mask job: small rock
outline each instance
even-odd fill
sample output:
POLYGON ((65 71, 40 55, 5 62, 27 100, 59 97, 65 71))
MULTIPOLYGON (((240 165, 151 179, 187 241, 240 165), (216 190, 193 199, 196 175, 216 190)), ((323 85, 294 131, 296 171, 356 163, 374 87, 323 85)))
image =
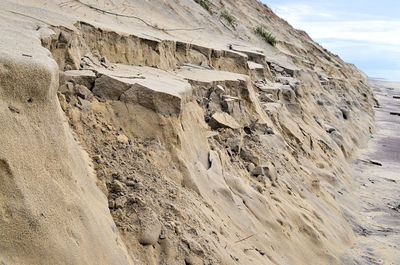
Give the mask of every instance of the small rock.
POLYGON ((221 85, 217 85, 215 89, 215 92, 219 95, 223 94, 224 92, 225 94, 225 90, 221 85))
POLYGON ((165 253, 167 260, 171 260, 175 259, 178 255, 178 251, 171 240, 167 238, 161 238, 161 235, 160 238, 160 245, 163 252, 165 253))
POLYGON ((255 170, 255 165, 253 163, 249 163, 247 167, 247 168, 249 172, 253 172, 254 168, 255 170))
POLYGON ((264 188, 260 185, 258 184, 256 187, 257 191, 262 194, 264 192, 264 188))
POLYGON ((257 179, 258 181, 259 182, 265 185, 266 183, 266 177, 263 175, 258 175, 257 179))
POLYGON ((204 264, 202 260, 198 257, 194 255, 189 255, 189 256, 185 258, 185 264, 190 265, 202 265, 204 264))
POLYGON ((256 176, 261 175, 269 178, 272 182, 276 180, 277 178, 277 173, 275 167, 272 163, 268 162, 269 163, 266 163, 256 167, 252 172, 252 174, 256 176))
POLYGON ((83 99, 90 99, 90 98, 92 95, 92 93, 86 86, 82 85, 76 85, 74 88, 74 92, 75 94, 83 99))
POLYGON ((72 82, 68 82, 68 81, 66 82, 62 85, 60 85, 59 90, 61 93, 65 95, 66 94, 73 94, 74 90, 74 84, 72 82))
POLYGON ((175 228, 175 232, 179 235, 182 234, 182 230, 180 226, 178 224, 175 228))
POLYGON ((281 73, 284 71, 284 68, 281 67, 273 63, 272 62, 271 66, 276 72, 281 73))
POLYGON ((67 109, 68 103, 67 104, 66 98, 63 94, 58 91, 57 94, 58 99, 61 107, 64 112, 67 109))
POLYGON ((68 71, 73 69, 71 65, 67 64, 64 66, 64 71, 68 71))
POLYGON ((118 197, 115 201, 115 208, 123 208, 127 201, 127 197, 125 196, 120 196, 122 197, 118 197))
POLYGON ((90 101, 83 99, 82 98, 78 96, 78 101, 80 105, 79 106, 80 109, 85 110, 90 110, 91 106, 91 105, 90 101))
POLYGON ((142 223, 141 231, 139 237, 139 243, 143 245, 152 245, 156 244, 158 240, 161 233, 162 227, 155 214, 155 213, 151 212, 153 213, 147 215, 142 218, 141 219, 141 225, 142 223))
POLYGON ((129 140, 127 136, 123 134, 121 134, 117 136, 117 141, 121 143, 125 143, 125 144, 129 143, 129 140))
POLYGON ((197 255, 203 256, 204 255, 204 251, 200 244, 192 239, 184 238, 183 237, 182 242, 186 244, 191 251, 197 255))
POLYGON ((110 187, 112 192, 118 193, 116 192, 122 192, 126 190, 124 189, 126 189, 124 184, 117 180, 115 180, 111 183, 110 187))
POLYGON ((260 162, 260 158, 256 153, 256 152, 247 146, 243 146, 241 149, 240 156, 244 161, 249 162, 256 164, 259 164, 260 162))
POLYGON ((136 186, 136 182, 131 180, 128 180, 126 183, 127 186, 135 187, 136 186))
POLYGON ((233 138, 228 138, 226 142, 226 146, 230 148, 233 151, 237 153, 238 152, 240 147, 241 147, 241 138, 237 137, 233 138))
POLYGON ((108 205, 110 209, 114 209, 115 207, 115 201, 113 200, 109 200, 108 203, 108 205))

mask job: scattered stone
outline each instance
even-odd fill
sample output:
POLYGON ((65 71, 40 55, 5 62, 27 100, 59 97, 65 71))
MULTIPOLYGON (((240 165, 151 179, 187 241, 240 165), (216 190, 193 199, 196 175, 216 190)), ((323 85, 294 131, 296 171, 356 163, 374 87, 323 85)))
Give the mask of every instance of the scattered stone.
POLYGON ((219 135, 218 132, 212 131, 207 131, 206 136, 207 134, 207 138, 211 138, 216 136, 219 135))
POLYGON ((277 178, 277 174, 275 166, 272 163, 268 162, 266 163, 256 167, 252 172, 252 174, 256 176, 261 175, 267 177, 271 180, 271 182, 275 181, 277 178))
POLYGON ((186 244, 191 251, 197 255, 201 255, 202 256, 204 255, 204 251, 200 244, 197 242, 191 239, 184 238, 183 237, 182 242, 186 244))
POLYGON ((117 141, 121 143, 128 144, 129 142, 129 140, 127 136, 123 134, 119 134, 117 137, 117 141))
POLYGON ((254 168, 255 170, 255 165, 253 163, 249 163, 247 167, 247 168, 249 172, 253 172, 254 168))
POLYGON ((92 93, 86 86, 82 85, 75 85, 74 90, 75 95, 76 95, 84 99, 89 99, 93 96, 92 93))
POLYGON ((260 93, 259 99, 261 102, 272 103, 277 101, 274 99, 272 94, 264 93, 260 93))
POLYGON ((99 162, 101 161, 101 156, 99 155, 94 155, 92 158, 94 161, 99 162))
POLYGON ((121 208, 123 208, 127 201, 127 197, 125 196, 120 196, 122 197, 118 197, 115 201, 115 207, 116 209, 121 208))
POLYGON ((65 95, 66 94, 73 94, 74 92, 74 84, 71 82, 68 81, 66 82, 61 85, 60 84, 59 90, 61 93, 65 95))
POLYGON ((178 233, 178 235, 182 234, 182 231, 181 226, 177 225, 175 227, 175 231, 177 235, 178 233))
POLYGON ((124 184, 119 181, 114 179, 112 183, 110 185, 111 191, 115 193, 121 192, 125 191, 125 187, 124 184))
POLYGON ((167 238, 161 238, 161 234, 160 237, 160 245, 162 250, 165 254, 167 260, 171 260, 175 259, 178 255, 178 251, 171 240, 167 238))
POLYGON ((57 91, 57 96, 61 107, 63 111, 67 111, 66 110, 68 106, 68 103, 67 103, 65 95, 64 96, 61 92, 57 91))
POLYGON ((258 184, 256 187, 256 190, 260 193, 262 194, 264 191, 264 190, 263 186, 262 186, 258 184))
POLYGON ((64 71, 68 71, 73 69, 71 65, 67 64, 64 66, 64 71))
POLYGON ((220 85, 217 85, 215 89, 215 93, 216 91, 217 95, 221 95, 221 94, 225 93, 225 89, 220 85))
POLYGON ((273 70, 276 70, 274 71, 280 73, 284 72, 284 68, 281 67, 276 64, 272 63, 271 63, 270 67, 271 66, 273 70))
POLYGON ((296 96, 296 95, 293 89, 288 85, 285 85, 280 88, 279 97, 279 99, 282 99, 287 102, 293 102, 295 100, 296 96))
POLYGON ((400 116, 400 113, 396 112, 390 112, 390 115, 400 116))
POLYGON ((230 148, 231 151, 232 149, 232 151, 237 153, 239 150, 241 146, 241 138, 239 137, 235 137, 233 138, 228 138, 226 141, 226 146, 230 148))
POLYGON ((217 112, 213 114, 209 122, 210 127, 215 130, 216 129, 221 128, 225 128, 238 129, 241 127, 240 126, 233 117, 228 114, 224 112, 217 112))
POLYGON ((110 209, 114 209, 115 207, 115 201, 111 199, 108 201, 109 210, 110 209))
POLYGON ((189 255, 189 256, 185 258, 185 264, 190 265, 202 265, 204 264, 202 260, 198 257, 194 255, 189 255))
POLYGON ((257 181, 265 185, 266 183, 267 185, 266 179, 267 178, 263 175, 258 175, 257 177, 257 181))
POLYGON ((244 161, 249 162, 250 162, 256 165, 260 163, 260 157, 258 157, 252 149, 247 146, 243 146, 241 149, 240 156, 244 161))
POLYGON ((152 212, 141 217, 141 229, 139 237, 139 243, 143 245, 155 245, 157 242, 161 233, 162 227, 155 213, 153 212, 152 212))
POLYGON ((91 105, 90 101, 83 99, 80 97, 78 97, 78 101, 80 105, 78 107, 83 110, 90 110, 91 106, 91 105))

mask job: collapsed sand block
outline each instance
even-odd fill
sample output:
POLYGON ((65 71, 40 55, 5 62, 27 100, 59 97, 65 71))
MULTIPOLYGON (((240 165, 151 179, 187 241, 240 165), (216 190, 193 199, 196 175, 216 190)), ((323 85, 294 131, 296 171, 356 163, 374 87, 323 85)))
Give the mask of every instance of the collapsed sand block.
POLYGON ((103 70, 99 72, 100 76, 95 82, 93 93, 97 96, 107 99, 118 100, 129 103, 136 103, 153 110, 158 113, 165 115, 174 115, 179 114, 182 108, 183 104, 187 102, 190 98, 192 89, 189 83, 182 78, 178 78, 174 75, 165 71, 152 68, 145 68, 124 66, 120 66, 122 69, 112 72, 103 70), (144 73, 139 73, 139 70, 144 73))
POLYGON ((284 85, 276 83, 269 85, 257 84, 256 86, 263 92, 267 94, 272 95, 273 99, 287 102, 291 102, 295 101, 296 95, 295 91, 288 85, 284 85))
POLYGON ((248 61, 247 65, 248 65, 250 72, 252 75, 254 80, 260 79, 264 79, 266 77, 265 68, 262 64, 256 63, 252 61, 248 61))
POLYGON ((59 77, 59 84, 62 85, 67 82, 71 82, 75 84, 85 85, 88 89, 92 88, 96 79, 96 76, 94 72, 90 70, 69 70, 71 71, 60 72, 59 77))
POLYGON ((266 60, 265 56, 262 51, 255 47, 250 47, 241 45, 237 45, 233 44, 231 46, 230 44, 230 49, 234 51, 242 53, 246 55, 250 61, 253 61, 259 64, 265 64, 266 60))
POLYGON ((209 123, 212 129, 225 128, 237 129, 241 127, 232 116, 231 117, 228 113, 222 112, 217 112, 212 115, 212 116, 209 123))

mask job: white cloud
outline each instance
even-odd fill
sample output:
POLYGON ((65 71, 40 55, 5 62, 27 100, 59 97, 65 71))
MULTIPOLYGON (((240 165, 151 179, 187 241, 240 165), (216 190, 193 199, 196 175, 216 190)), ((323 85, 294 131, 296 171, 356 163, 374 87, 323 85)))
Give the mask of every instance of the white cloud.
POLYGON ((400 45, 400 20, 378 20, 364 14, 348 14, 323 10, 304 4, 290 4, 286 5, 280 5, 276 6, 275 11, 278 15, 289 21, 294 27, 304 30, 313 38, 317 40, 330 38, 348 40, 364 41, 382 43, 393 45, 400 45))
POLYGON ((383 16, 378 16, 371 11, 370 14, 364 14, 358 13, 353 10, 337 9, 333 3, 329 8, 325 4, 319 5, 315 5, 296 3, 292 3, 286 4, 278 4, 272 7, 273 11, 279 16, 285 19, 296 28, 304 30, 315 40, 335 53, 337 53, 346 60, 355 64, 372 76, 378 77, 378 76, 393 80, 400 80, 400 18, 387 18, 383 16))
POLYGON ((332 14, 320 10, 316 10, 310 6, 305 4, 290 4, 286 5, 278 5, 275 10, 274 10, 277 15, 286 19, 290 19, 291 23, 300 22, 304 20, 305 18, 309 19, 311 18, 316 19, 321 18, 325 19, 329 18, 333 19, 335 16, 332 14))

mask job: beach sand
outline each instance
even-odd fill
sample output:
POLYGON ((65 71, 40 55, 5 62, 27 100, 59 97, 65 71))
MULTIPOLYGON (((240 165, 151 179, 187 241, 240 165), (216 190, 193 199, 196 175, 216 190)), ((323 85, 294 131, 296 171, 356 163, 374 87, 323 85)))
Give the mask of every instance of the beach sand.
POLYGON ((362 264, 400 264, 400 132, 400 117, 394 113, 400 113, 400 99, 394 97, 400 96, 400 83, 370 80, 370 84, 381 106, 376 106, 376 130, 364 149, 361 149, 358 158, 354 161, 353 166, 356 184, 350 194, 344 197, 345 201, 350 199, 346 197, 352 197, 352 202, 347 201, 353 208, 348 210, 356 213, 354 230, 358 233, 357 243, 352 249, 359 252, 362 259, 362 264))

